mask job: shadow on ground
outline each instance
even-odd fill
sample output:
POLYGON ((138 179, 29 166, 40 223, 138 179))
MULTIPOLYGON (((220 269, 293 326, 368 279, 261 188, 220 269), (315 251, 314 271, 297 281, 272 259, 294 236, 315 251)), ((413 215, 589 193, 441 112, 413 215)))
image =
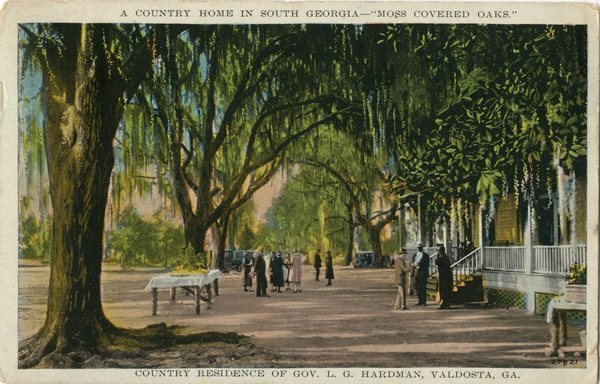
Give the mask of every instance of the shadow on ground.
MULTIPOLYGON (((234 345, 182 346, 147 353, 132 360, 130 364, 137 367, 431 367, 441 366, 462 367, 498 367, 517 368, 552 367, 553 360, 543 355, 549 341, 549 329, 544 317, 528 314, 518 309, 457 308, 447 311, 439 311, 433 302, 426 307, 416 307, 414 297, 409 297, 409 311, 394 311, 395 290, 391 269, 337 269, 333 286, 327 287, 323 281, 315 282, 312 268, 304 267, 303 293, 269 292, 271 297, 261 298, 250 292, 243 292, 241 274, 229 273, 220 280, 220 296, 216 297, 211 309, 207 309, 204 302, 200 316, 195 316, 193 298, 178 292, 176 303, 170 303, 168 290, 159 291, 158 316, 151 316, 151 295, 143 290, 149 279, 162 271, 124 270, 105 270, 103 274, 103 304, 107 315, 118 327, 141 328, 160 322, 179 325, 182 333, 217 332, 234 332, 249 336, 249 340, 234 345)), ((49 268, 19 268, 19 338, 23 339, 33 334, 44 322, 49 268)), ((577 328, 571 328, 569 344, 578 343, 577 328)), ((584 366, 586 361, 579 359, 579 366, 584 366)))

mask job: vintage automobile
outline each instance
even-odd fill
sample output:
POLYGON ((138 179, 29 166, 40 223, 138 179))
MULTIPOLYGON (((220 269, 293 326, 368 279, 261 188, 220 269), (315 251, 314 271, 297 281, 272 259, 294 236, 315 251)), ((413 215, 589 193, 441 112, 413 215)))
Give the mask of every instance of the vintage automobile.
MULTIPOLYGON (((372 267, 373 263, 374 251, 358 251, 356 254, 354 264, 355 267, 372 267)), ((386 255, 382 255, 382 267, 388 267, 392 265, 392 261, 390 256, 386 255)))
POLYGON ((245 258, 246 254, 252 255, 252 251, 244 250, 239 250, 225 249, 225 268, 232 269, 238 271, 242 270, 245 262, 245 258))
POLYGON ((356 267, 368 267, 372 266, 373 258, 373 251, 358 251, 355 256, 354 265, 356 267))

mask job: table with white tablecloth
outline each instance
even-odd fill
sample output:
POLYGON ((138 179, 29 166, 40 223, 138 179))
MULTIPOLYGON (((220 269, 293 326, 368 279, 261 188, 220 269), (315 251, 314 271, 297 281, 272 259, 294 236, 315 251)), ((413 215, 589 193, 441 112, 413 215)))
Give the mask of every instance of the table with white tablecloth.
POLYGON ((195 308, 196 314, 200 314, 200 300, 207 302, 209 310, 212 300, 212 294, 211 283, 214 283, 221 275, 221 270, 211 270, 206 274, 174 275, 163 275, 152 278, 145 288, 145 291, 152 292, 152 314, 156 315, 158 304, 158 289, 163 288, 169 288, 171 292, 170 298, 172 302, 175 302, 177 288, 181 288, 193 294, 195 299, 195 308), (204 290, 206 292, 206 296, 201 295, 204 290))
POLYGON ((585 313, 587 308, 585 303, 572 302, 565 300, 564 296, 553 298, 548 305, 546 316, 546 320, 550 325, 551 340, 550 345, 550 350, 546 352, 548 356, 564 355, 560 348, 561 347, 566 345, 567 337, 567 312, 581 312, 585 313))

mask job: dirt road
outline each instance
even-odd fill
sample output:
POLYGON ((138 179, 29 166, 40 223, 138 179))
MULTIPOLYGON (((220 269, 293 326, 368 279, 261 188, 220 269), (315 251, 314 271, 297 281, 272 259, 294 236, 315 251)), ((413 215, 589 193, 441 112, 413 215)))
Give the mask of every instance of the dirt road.
MULTIPOLYGON (((248 356, 227 362, 226 366, 307 367, 418 367, 443 366, 470 367, 552 367, 552 360, 542 354, 549 341, 548 327, 543 317, 531 315, 517 309, 467 309, 459 307, 448 311, 439 311, 433 302, 426 307, 414 307, 415 297, 409 297, 409 311, 393 311, 395 292, 391 269, 337 269, 333 286, 327 287, 324 281, 315 282, 312 268, 305 266, 303 292, 298 294, 269 292, 270 297, 256 297, 254 293, 243 292, 241 274, 231 273, 220 278, 220 296, 216 297, 210 311, 204 302, 200 316, 195 316, 192 296, 179 295, 175 303, 169 303, 169 290, 160 290, 157 316, 151 316, 151 295, 143 290, 150 278, 165 271, 155 270, 121 270, 109 268, 103 272, 103 304, 108 317, 120 327, 139 328, 158 322, 183 325, 182 332, 231 331, 250 336, 257 349, 270 352, 262 358, 248 356)), ((29 265, 19 268, 19 339, 30 336, 43 324, 49 268, 29 265)), ((181 366, 195 363, 182 360, 178 351, 168 351, 156 360, 162 366, 181 366)), ((573 330, 569 343, 575 344, 577 334, 573 330)))

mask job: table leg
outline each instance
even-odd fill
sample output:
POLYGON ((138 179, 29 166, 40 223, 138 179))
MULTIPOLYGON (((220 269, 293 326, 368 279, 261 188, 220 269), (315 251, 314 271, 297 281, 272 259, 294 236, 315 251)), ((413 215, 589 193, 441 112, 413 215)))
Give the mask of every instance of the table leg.
POLYGON ((195 311, 198 316, 200 313, 200 288, 199 286, 195 286, 194 288, 195 304, 195 311))
POLYGON ((158 302, 158 289, 156 288, 152 288, 152 314, 153 316, 156 315, 158 302))
POLYGON ((172 287, 170 290, 170 298, 171 302, 175 302, 176 300, 176 293, 177 289, 176 287, 172 287))
POLYGON ((207 301, 208 305, 207 308, 210 309, 211 309, 212 296, 212 292, 211 285, 209 284, 206 285, 207 297, 207 301))
POLYGON ((565 311, 558 311, 558 346, 562 346, 566 345, 567 339, 567 312, 565 311))
POLYGON ((219 296, 219 290, 218 279, 219 278, 215 279, 213 284, 214 286, 214 290, 215 296, 219 296))
POLYGON ((551 338, 550 343, 550 349, 546 351, 545 355, 549 357, 552 356, 556 356, 558 352, 558 335, 559 331, 558 318, 558 313, 553 314, 552 322, 550 325, 550 334, 551 338))

